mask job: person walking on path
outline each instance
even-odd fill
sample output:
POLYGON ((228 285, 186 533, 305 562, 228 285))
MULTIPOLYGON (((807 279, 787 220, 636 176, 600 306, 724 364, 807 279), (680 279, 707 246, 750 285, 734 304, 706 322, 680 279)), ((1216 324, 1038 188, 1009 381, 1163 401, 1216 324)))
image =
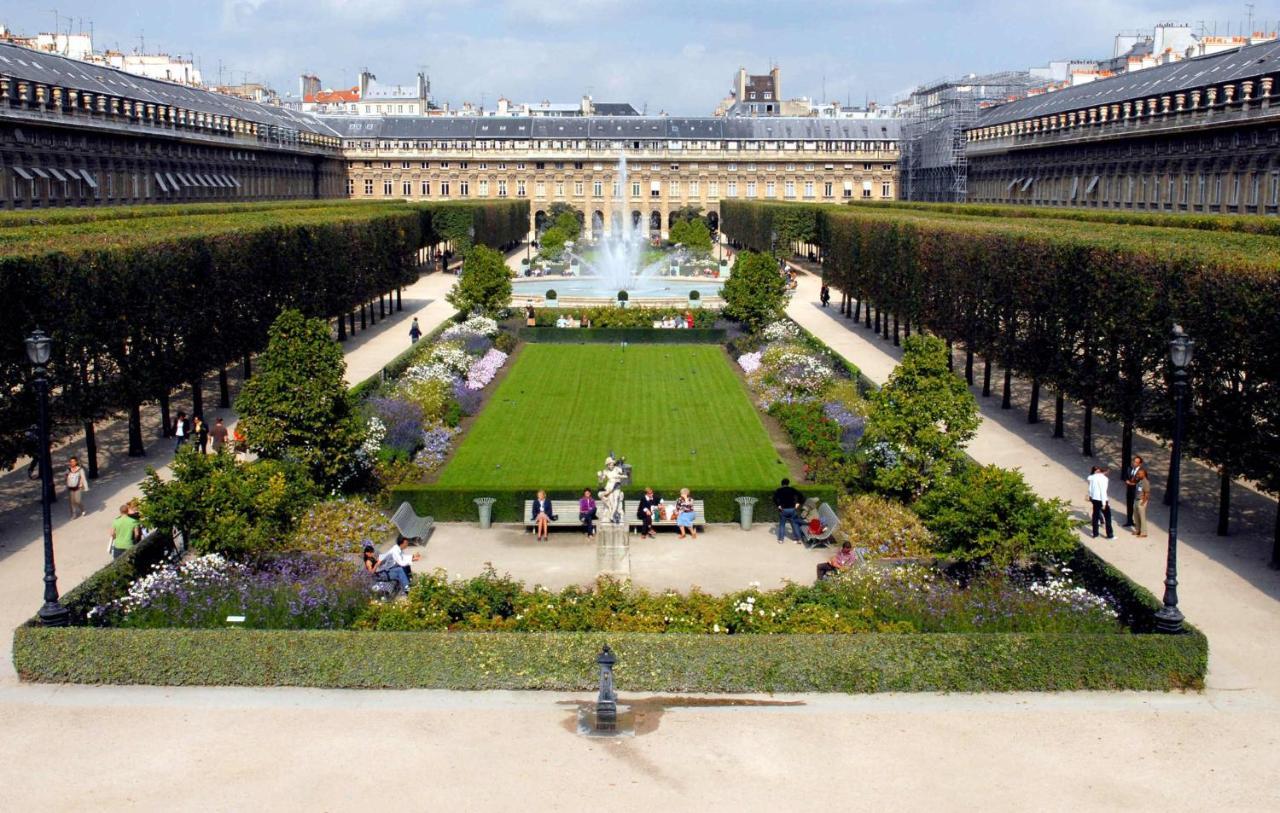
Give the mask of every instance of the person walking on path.
POLYGON ((1135 495, 1134 511, 1130 513, 1134 520, 1134 534, 1141 539, 1147 536, 1147 520, 1146 515, 1150 492, 1150 482, 1145 468, 1138 468, 1135 483, 1135 495))
POLYGON ((209 435, 212 441, 212 447, 215 455, 221 453, 228 436, 228 431, 226 426, 222 417, 216 418, 213 426, 209 431, 209 435))
POLYGON ((829 286, 824 282, 821 287, 820 292, 820 302, 822 307, 824 308, 828 307, 831 298, 829 286))
POLYGON ((73 456, 69 458, 67 473, 65 477, 65 483, 68 493, 70 518, 74 519, 84 515, 84 510, 82 504, 82 495, 89 490, 88 485, 88 479, 84 470, 80 467, 77 457, 73 456))
POLYGON ((1099 466, 1093 466, 1087 479, 1088 487, 1088 496, 1092 506, 1092 536, 1097 539, 1099 523, 1105 519, 1106 538, 1110 539, 1114 538, 1111 512, 1108 500, 1108 479, 1106 475, 1107 469, 1099 466))
POLYGON ((1145 474, 1145 465, 1142 456, 1136 455, 1132 458, 1131 464, 1126 471, 1125 481, 1126 487, 1126 505, 1127 509, 1125 527, 1131 527, 1135 525, 1134 517, 1137 479, 1140 472, 1145 474))
POLYGON ((119 515, 113 522, 111 540, 111 553, 113 560, 134 547, 141 538, 141 525, 138 519, 131 515, 131 507, 128 502, 119 507, 119 515))
POLYGON ((779 519, 776 534, 778 543, 782 544, 785 540, 787 525, 791 527, 794 535, 796 544, 802 544, 805 538, 803 529, 800 519, 800 511, 804 502, 804 497, 798 490, 791 486, 789 478, 783 478, 779 487, 773 494, 774 503, 779 515, 779 519))
POLYGON ((209 433, 208 428, 201 416, 197 415, 193 419, 191 433, 194 444, 202 455, 207 454, 207 449, 209 433))
POLYGON ((409 331, 409 336, 412 344, 416 344, 419 339, 421 338, 422 334, 417 317, 414 317, 409 331))
POLYGON ((185 412, 179 410, 173 424, 173 434, 176 439, 174 450, 176 454, 188 438, 190 431, 190 423, 187 419, 185 412))

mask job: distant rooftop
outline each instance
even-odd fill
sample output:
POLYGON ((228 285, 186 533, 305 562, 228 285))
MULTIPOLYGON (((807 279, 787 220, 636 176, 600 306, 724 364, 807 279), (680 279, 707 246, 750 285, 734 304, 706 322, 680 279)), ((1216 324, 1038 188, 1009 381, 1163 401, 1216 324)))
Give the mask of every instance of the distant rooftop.
POLYGON ((345 138, 392 139, 501 139, 736 140, 898 140, 900 127, 899 119, 846 119, 786 117, 749 118, 704 117, 696 118, 620 116, 490 118, 470 116, 397 117, 364 118, 345 116, 319 116, 328 128, 345 138))

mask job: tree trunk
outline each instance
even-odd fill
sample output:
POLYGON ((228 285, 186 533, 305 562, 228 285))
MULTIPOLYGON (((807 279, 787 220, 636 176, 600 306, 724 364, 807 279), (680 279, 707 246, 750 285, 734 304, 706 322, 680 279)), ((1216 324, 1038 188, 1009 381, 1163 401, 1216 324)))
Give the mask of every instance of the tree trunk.
POLYGON ((1232 478, 1229 468, 1225 465, 1220 468, 1220 484, 1219 507, 1217 530, 1217 535, 1226 537, 1229 533, 1229 526, 1231 502, 1231 492, 1232 478))
POLYGON ((893 316, 893 343, 895 347, 900 345, 900 330, 899 317, 896 312, 893 316))
POLYGON ((879 334, 881 330, 881 308, 876 309, 874 324, 874 330, 876 334, 879 334))
POLYGON ((347 315, 349 322, 349 331, 350 335, 354 336, 356 329, 356 319, 354 310, 350 310, 347 315))
POLYGON ((220 370, 218 375, 219 391, 219 407, 225 409, 231 406, 228 375, 225 364, 220 370))
POLYGON ((973 386, 974 382, 974 362, 975 358, 974 353, 971 347, 966 344, 966 352, 965 375, 966 381, 969 386, 973 386))
POLYGON ((145 456, 145 448, 143 442, 141 417, 139 404, 135 402, 129 405, 128 414, 128 457, 135 457, 145 456))
POLYGON ((989 397, 991 393, 992 363, 990 356, 984 356, 983 361, 984 365, 982 395, 984 397, 989 397))
POLYGON ((887 341, 890 337, 890 318, 888 313, 886 313, 882 322, 882 338, 887 341))
POLYGON ((1121 462, 1122 469, 1127 471, 1134 455, 1133 447, 1134 421, 1131 419, 1125 419, 1122 423, 1122 439, 1121 462))
POLYGON ((377 318, 373 304, 371 299, 367 304, 370 325, 377 325, 377 318))
POLYGON ((856 322, 860 320, 861 317, 862 301, 863 300, 859 299, 852 303, 853 305, 851 312, 852 319, 856 322))
POLYGON ((945 343, 947 352, 948 370, 954 374, 954 349, 952 340, 948 338, 945 343))
POLYGON ((872 327, 872 310, 871 303, 868 301, 864 303, 864 315, 865 327, 870 328, 872 327))
POLYGON ((168 438, 172 436, 172 425, 170 415, 170 397, 168 392, 162 392, 159 397, 158 401, 160 409, 161 419, 162 424, 161 428, 162 438, 168 438))
POLYGON ((1055 399, 1055 409, 1054 428, 1052 437, 1057 438, 1064 438, 1065 434, 1064 429, 1064 415, 1065 397, 1061 390, 1058 390, 1055 399))
POLYGON ((1082 451, 1082 456, 1087 457, 1092 457, 1094 453, 1093 448, 1092 428, 1093 416, 1093 406, 1086 403, 1085 408, 1083 426, 1082 451))
POLYGON ((402 295, 403 287, 397 287, 396 292, 396 311, 403 311, 403 304, 402 295))
POLYGON ((337 319, 337 341, 345 341, 347 337, 345 315, 340 315, 337 319))
POLYGON ((386 295, 379 295, 379 313, 380 317, 385 319, 386 315, 386 295))
POLYGON ((1011 395, 1012 373, 1011 369, 1007 364, 1004 373, 1002 400, 1001 409, 1011 409, 1011 395))
POLYGON ((367 329, 366 312, 365 303, 362 302, 359 307, 360 325, 361 330, 367 329))
POLYGON ((98 457, 98 451, 94 423, 91 421, 84 421, 86 453, 87 475, 89 479, 97 479, 99 476, 98 457))
POLYGON ((203 416, 203 397, 202 378, 197 378, 191 382, 192 396, 192 414, 203 416))
POLYGON ((251 359, 250 354, 246 352, 243 356, 243 381, 248 381, 250 378, 252 373, 251 366, 251 359))
POLYGON ((1027 419, 1027 424, 1036 424, 1040 422, 1039 410, 1040 392, 1041 384, 1038 379, 1033 379, 1027 419))
POLYGON ((911 324, 908 317, 907 319, 904 319, 903 327, 904 331, 904 338, 910 338, 911 334, 911 324))
POLYGON ((1273 569, 1280 569, 1280 503, 1278 503, 1276 520, 1273 527, 1273 547, 1269 566, 1273 569))

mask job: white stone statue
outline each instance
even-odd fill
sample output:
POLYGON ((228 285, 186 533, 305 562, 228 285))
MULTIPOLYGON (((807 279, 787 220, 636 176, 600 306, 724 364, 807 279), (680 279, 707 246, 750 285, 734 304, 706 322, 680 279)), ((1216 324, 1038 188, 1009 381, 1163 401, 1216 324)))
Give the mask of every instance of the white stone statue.
POLYGON ((611 455, 606 458, 603 470, 598 472, 598 476, 603 485, 602 490, 598 492, 598 518, 601 523, 610 523, 616 525, 623 524, 624 493, 621 488, 621 482, 627 477, 622 467, 611 455))

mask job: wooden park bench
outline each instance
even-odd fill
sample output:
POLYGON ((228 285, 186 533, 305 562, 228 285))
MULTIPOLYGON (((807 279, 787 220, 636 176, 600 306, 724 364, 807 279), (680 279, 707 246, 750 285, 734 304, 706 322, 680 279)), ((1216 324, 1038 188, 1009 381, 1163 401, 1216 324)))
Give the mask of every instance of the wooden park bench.
POLYGON ((408 502, 402 502, 392 517, 392 521, 401 535, 410 540, 420 540, 425 541, 430 534, 434 524, 433 517, 419 517, 408 502))
MULTIPOLYGON (((624 505, 624 513, 626 520, 630 526, 637 527, 642 524, 637 515, 640 500, 625 500, 624 505)), ((706 525, 704 501, 699 499, 694 499, 694 526, 702 527, 706 525)), ((656 528, 663 527, 676 527, 677 521, 674 517, 670 519, 662 519, 656 511, 652 525, 656 528)))

